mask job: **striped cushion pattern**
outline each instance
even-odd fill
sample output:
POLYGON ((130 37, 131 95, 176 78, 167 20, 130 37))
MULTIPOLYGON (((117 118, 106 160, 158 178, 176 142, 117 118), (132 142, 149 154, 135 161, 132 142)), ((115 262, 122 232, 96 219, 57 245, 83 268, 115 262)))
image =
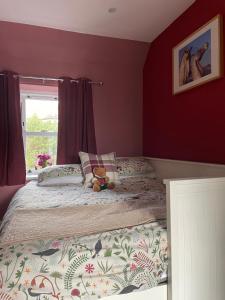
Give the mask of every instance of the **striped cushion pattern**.
POLYGON ((104 167, 106 170, 106 176, 108 176, 111 182, 117 183, 118 181, 118 174, 116 162, 116 156, 114 152, 108 154, 104 154, 100 155, 82 152, 79 152, 83 173, 85 177, 85 185, 87 186, 91 186, 91 182, 93 178, 93 169, 96 167, 104 167))

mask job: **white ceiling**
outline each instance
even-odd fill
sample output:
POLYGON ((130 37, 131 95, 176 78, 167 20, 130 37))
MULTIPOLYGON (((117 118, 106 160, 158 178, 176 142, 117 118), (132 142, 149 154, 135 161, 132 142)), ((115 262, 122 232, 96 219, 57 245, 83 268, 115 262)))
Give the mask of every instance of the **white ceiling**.
POLYGON ((191 5, 196 0, 35 0, 0 0, 0 20, 41 26, 60 29, 70 31, 120 38, 142 41, 151 42, 155 38, 171 23, 191 5), (117 8, 116 12, 111 14, 108 12, 109 8, 117 8))

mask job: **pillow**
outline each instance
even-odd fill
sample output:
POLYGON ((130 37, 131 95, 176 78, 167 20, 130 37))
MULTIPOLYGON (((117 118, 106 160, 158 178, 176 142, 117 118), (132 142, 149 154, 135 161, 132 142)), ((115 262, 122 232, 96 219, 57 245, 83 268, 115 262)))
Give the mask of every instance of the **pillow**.
POLYGON ((41 186, 46 186, 63 185, 81 183, 83 182, 82 170, 80 165, 78 164, 69 164, 67 165, 59 165, 47 167, 45 168, 39 173, 38 178, 38 185, 41 186))
POLYGON ((117 168, 115 158, 115 154, 114 152, 107 154, 99 155, 82 152, 79 152, 83 173, 85 177, 85 185, 86 187, 90 187, 92 186, 91 182, 93 178, 93 173, 92 171, 94 167, 104 167, 106 170, 106 176, 108 176, 110 180, 110 182, 117 183, 119 182, 117 168))
POLYGON ((142 175, 144 174, 149 176, 152 178, 156 178, 156 175, 152 166, 149 159, 148 159, 144 157, 126 157, 124 158, 118 158, 116 159, 117 167, 118 172, 120 176, 127 176, 142 175))

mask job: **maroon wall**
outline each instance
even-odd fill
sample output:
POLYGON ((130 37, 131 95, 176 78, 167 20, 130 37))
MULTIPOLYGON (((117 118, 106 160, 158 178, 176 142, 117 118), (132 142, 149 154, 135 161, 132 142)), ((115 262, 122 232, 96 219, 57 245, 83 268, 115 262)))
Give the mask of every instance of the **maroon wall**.
MULTIPOLYGON (((105 83, 103 87, 94 86, 93 90, 94 100, 95 125, 96 129, 97 148, 100 153, 115 151, 121 156, 142 154, 142 98, 143 94, 142 85, 142 72, 148 49, 150 45, 146 43, 110 38, 100 37, 20 24, 4 22, 0 22, 0 70, 5 69, 11 69, 21 74, 30 75, 55 77, 62 76, 80 77, 81 76, 89 77, 93 80, 101 80, 105 83)), ((0 188, 0 218, 13 194, 18 187, 0 188)))
POLYGON ((105 83, 103 87, 94 87, 94 108, 96 129, 97 147, 99 152, 107 152, 115 151, 120 155, 136 155, 142 153, 142 100, 143 96, 142 83, 142 73, 144 64, 149 46, 149 44, 145 43, 112 38, 100 37, 52 29, 6 22, 0 22, 0 69, 10 69, 22 74, 31 75, 52 76, 56 77, 61 76, 70 76, 74 77, 85 76, 89 77, 94 80, 101 80, 105 83))
POLYGON ((225 163, 225 144, 224 140, 225 128, 225 78, 220 79, 175 96, 172 95, 172 48, 175 46, 187 36, 204 24, 217 14, 225 14, 225 0, 197 0, 190 8, 169 27, 152 43, 144 69, 144 93, 143 136, 144 154, 150 156, 164 158, 198 161, 218 163, 225 163))

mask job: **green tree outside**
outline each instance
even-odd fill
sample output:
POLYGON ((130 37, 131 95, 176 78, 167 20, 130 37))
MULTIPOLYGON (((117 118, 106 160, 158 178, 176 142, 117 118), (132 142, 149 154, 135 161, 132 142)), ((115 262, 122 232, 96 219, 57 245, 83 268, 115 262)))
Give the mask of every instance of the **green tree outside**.
MULTIPOLYGON (((51 154, 53 165, 56 160, 57 144, 57 135, 55 136, 26 136, 26 166, 27 170, 32 169, 35 167, 38 155, 44 153, 51 154)), ((45 120, 41 119, 34 113, 31 117, 27 118, 26 123, 26 132, 55 132, 57 133, 58 129, 58 124, 57 120, 51 119, 45 120)))

